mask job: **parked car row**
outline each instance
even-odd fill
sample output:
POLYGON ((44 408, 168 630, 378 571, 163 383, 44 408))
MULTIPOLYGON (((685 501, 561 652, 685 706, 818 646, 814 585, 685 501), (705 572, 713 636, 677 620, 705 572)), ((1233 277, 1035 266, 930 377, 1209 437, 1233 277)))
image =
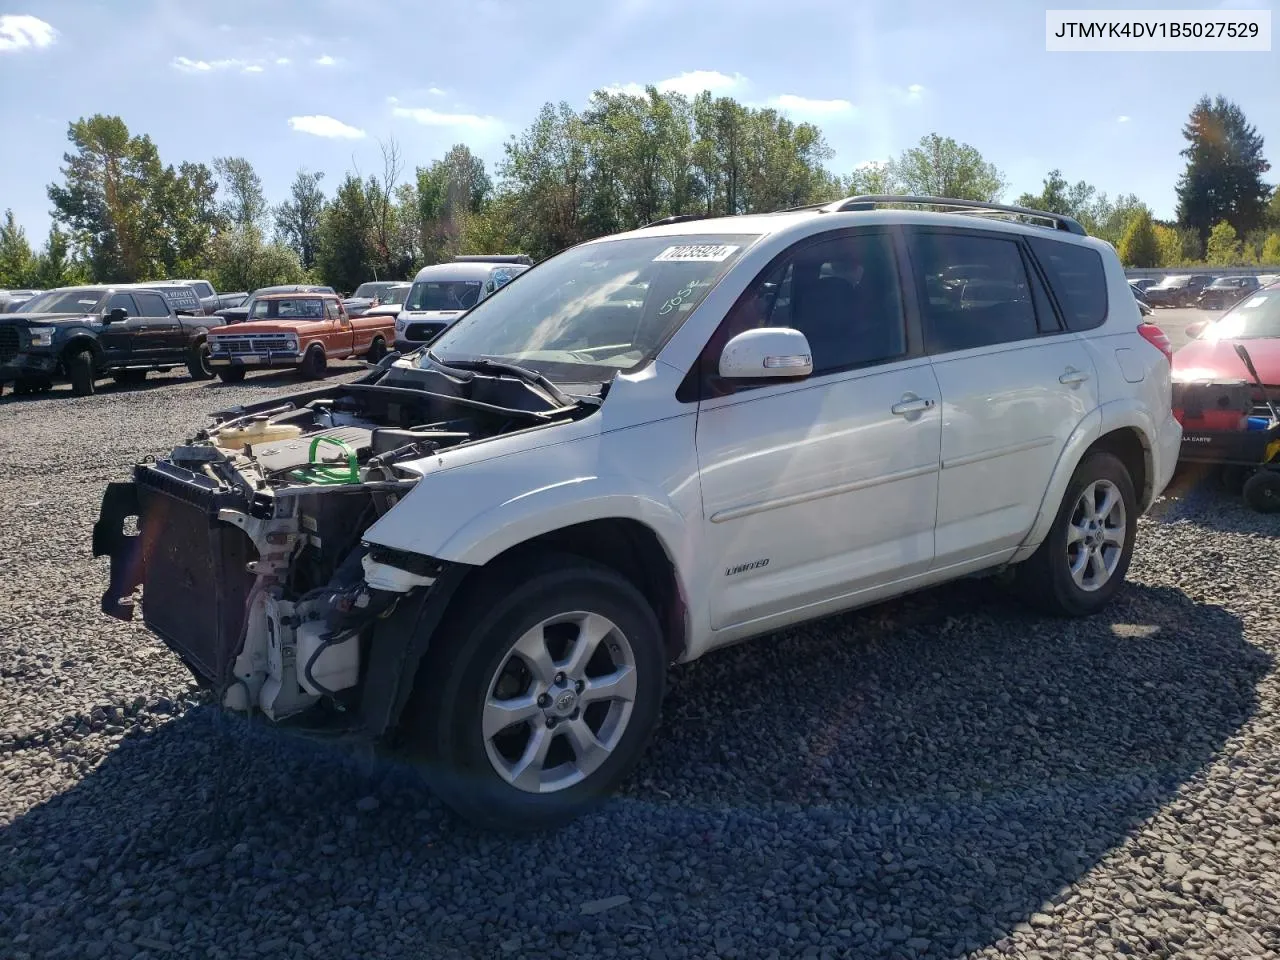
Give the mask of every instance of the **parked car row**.
POLYGON ((1275 281, 1278 277, 1263 275, 1248 275, 1217 277, 1202 274, 1170 274, 1157 281, 1151 278, 1141 278, 1129 280, 1136 294, 1151 307, 1195 307, 1219 310, 1230 308, 1256 291, 1275 281))

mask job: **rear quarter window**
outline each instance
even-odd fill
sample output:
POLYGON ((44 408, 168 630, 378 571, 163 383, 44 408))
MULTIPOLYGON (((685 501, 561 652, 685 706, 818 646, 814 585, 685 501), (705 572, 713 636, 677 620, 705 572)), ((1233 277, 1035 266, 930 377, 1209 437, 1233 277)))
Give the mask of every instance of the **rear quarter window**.
POLYGON ((1028 241, 1046 276, 1049 286, 1063 313, 1068 329, 1076 332, 1097 328, 1105 321, 1108 311, 1107 285, 1103 260, 1098 252, 1088 247, 1040 237, 1029 237, 1028 241))

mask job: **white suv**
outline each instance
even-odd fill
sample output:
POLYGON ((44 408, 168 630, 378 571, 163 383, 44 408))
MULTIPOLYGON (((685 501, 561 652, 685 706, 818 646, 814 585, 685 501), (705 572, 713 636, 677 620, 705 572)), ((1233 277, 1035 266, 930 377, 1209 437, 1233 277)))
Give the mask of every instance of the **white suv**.
POLYGON ((612 790, 637 762, 658 718, 667 665, 760 634, 964 576, 1009 569, 1025 597, 1052 615, 1096 613, 1123 584, 1138 521, 1173 473, 1182 432, 1171 414, 1168 340, 1141 317, 1114 250, 1063 216, 934 198, 854 198, 815 208, 725 219, 677 219, 579 245, 532 268, 503 296, 482 301, 428 349, 384 363, 357 382, 221 413, 198 439, 107 490, 94 549, 113 558, 105 610, 126 619, 139 582, 146 621, 231 708, 354 729, 420 760, 442 798, 467 817, 491 825, 543 825, 569 818, 612 790), (139 535, 123 532, 128 516, 138 516, 139 535))

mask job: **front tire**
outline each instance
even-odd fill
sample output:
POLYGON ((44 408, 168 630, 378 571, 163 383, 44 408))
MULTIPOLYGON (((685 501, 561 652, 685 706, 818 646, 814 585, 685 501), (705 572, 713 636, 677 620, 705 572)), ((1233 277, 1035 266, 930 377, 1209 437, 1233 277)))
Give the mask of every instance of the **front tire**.
POLYGON ((483 572, 433 634, 403 726, 410 755, 424 763, 429 781, 443 801, 466 820, 488 829, 545 829, 571 820, 605 799, 637 763, 657 723, 665 681, 664 646, 656 615, 637 589, 614 571, 574 556, 545 554, 483 572))
POLYGON ((309 348, 299 368, 300 375, 308 379, 320 379, 325 376, 327 369, 327 358, 323 348, 317 345, 309 348))
POLYGON ((241 382, 245 379, 246 371, 244 367, 229 367, 218 371, 217 375, 223 383, 237 383, 241 382))
POLYGON ((73 393, 76 397, 93 395, 95 391, 95 374, 93 354, 87 350, 80 350, 70 355, 66 363, 68 376, 71 382, 73 393))
POLYGON ((210 361, 210 347, 206 340, 201 340, 192 346, 188 354, 186 365, 187 370, 192 380, 199 381, 206 381, 214 377, 214 371, 210 361))
POLYGON ((366 356, 367 362, 374 364, 378 363, 386 354, 387 350, 385 342, 381 337, 376 337, 371 344, 366 356))
POLYGON ((1023 598, 1038 610, 1054 616, 1081 617, 1099 612, 1120 589, 1130 562, 1137 529, 1138 506, 1130 475, 1121 460, 1104 450, 1088 454, 1075 470, 1049 534, 1033 555, 1017 568, 1016 582, 1023 598))

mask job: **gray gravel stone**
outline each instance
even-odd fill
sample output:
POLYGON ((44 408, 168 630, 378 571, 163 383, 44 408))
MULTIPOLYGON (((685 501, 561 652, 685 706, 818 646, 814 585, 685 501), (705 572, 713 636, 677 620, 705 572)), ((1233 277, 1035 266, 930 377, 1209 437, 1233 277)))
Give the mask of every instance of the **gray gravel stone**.
POLYGON ((122 624, 98 612, 106 564, 90 557, 89 535, 103 487, 146 454, 161 454, 201 424, 206 410, 294 391, 291 377, 252 376, 241 385, 197 384, 172 374, 133 391, 108 387, 97 397, 0 398, 0 757, 0 940, 15 957, 474 957, 1025 957, 1172 956, 1197 959, 1279 955, 1280 655, 1280 518, 1252 513, 1207 481, 1168 498, 1143 522, 1128 587, 1105 615, 1081 622, 1031 617, 988 582, 967 582, 748 643, 672 671, 662 726, 638 772, 606 807, 554 833, 531 837, 488 837, 453 820, 403 768, 358 763, 212 711, 174 656, 138 623, 122 624), (56 511, 22 506, 56 494, 56 511), (583 915, 583 903, 631 900, 583 915))

